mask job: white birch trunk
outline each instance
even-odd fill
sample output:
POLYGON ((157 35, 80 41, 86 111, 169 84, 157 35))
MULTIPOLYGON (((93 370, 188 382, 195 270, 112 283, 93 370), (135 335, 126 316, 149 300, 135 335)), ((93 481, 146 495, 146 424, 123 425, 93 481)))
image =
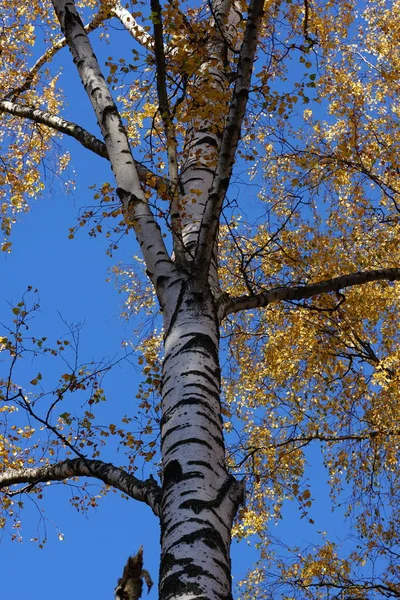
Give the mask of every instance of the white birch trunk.
MULTIPOLYGON (((183 245, 188 252, 189 261, 194 254, 198 243, 199 233, 216 169, 221 142, 226 121, 226 114, 221 106, 218 110, 210 111, 207 117, 196 117, 190 123, 186 134, 185 147, 186 160, 180 174, 180 180, 183 192, 181 203, 185 210, 181 219, 182 227, 181 233, 183 245)), ((229 77, 228 59, 231 53, 228 45, 232 43, 236 34, 236 29, 240 19, 240 14, 235 5, 235 0, 214 0, 211 4, 214 17, 218 22, 207 44, 208 60, 200 70, 207 90, 206 95, 212 90, 216 97, 225 97, 228 104, 229 77)), ((215 296, 220 293, 219 284, 217 258, 217 237, 213 245, 213 259, 208 270, 208 282, 215 296)), ((202 86, 201 78, 198 85, 202 86)))
POLYGON ((227 600, 231 598, 230 546, 232 521, 243 495, 243 486, 228 473, 226 467, 220 403, 219 337, 217 316, 211 294, 208 290, 198 289, 191 281, 182 281, 180 293, 175 299, 175 312, 169 320, 169 328, 166 333, 162 396, 163 400, 161 435, 163 466, 163 492, 160 510, 161 522, 161 555, 159 600, 227 600))

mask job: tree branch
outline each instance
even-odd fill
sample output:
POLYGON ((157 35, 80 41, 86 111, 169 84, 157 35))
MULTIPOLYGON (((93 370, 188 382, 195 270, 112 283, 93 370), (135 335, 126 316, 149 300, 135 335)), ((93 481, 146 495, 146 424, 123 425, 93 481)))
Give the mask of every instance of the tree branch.
POLYGON ((151 477, 144 482, 123 470, 103 461, 77 458, 78 459, 68 459, 57 464, 31 468, 9 469, 0 474, 0 489, 19 483, 37 484, 42 482, 55 481, 61 481, 76 477, 92 477, 99 480, 108 485, 120 490, 131 498, 148 504, 156 515, 159 515, 159 504, 161 491, 155 480, 151 477))
POLYGON ((387 584, 385 584, 361 581, 359 583, 343 578, 343 582, 323 581, 316 583, 306 583, 302 580, 294 580, 293 584, 298 585, 303 589, 320 588, 340 590, 342 592, 352 593, 352 596, 346 596, 345 598, 357 600, 367 600, 364 594, 370 591, 379 591, 387 598, 400 598, 400 590, 391 585, 389 581, 387 584), (364 595, 355 597, 354 593, 360 593, 364 595))
POLYGON ((121 23, 136 41, 140 44, 146 48, 151 50, 153 47, 153 39, 151 35, 140 25, 137 22, 130 12, 126 8, 122 6, 118 0, 112 8, 111 7, 110 14, 118 18, 121 23))
POLYGON ((117 190, 123 209, 123 214, 127 224, 133 228, 138 242, 141 248, 148 275, 156 290, 161 307, 166 303, 165 287, 170 276, 174 275, 176 271, 168 252, 159 226, 152 212, 139 180, 138 174, 132 154, 126 130, 101 70, 73 0, 53 0, 54 8, 65 36, 83 85, 94 110, 105 141, 112 169, 118 186, 117 190))
POLYGON ((288 446, 294 446, 294 449, 302 448, 315 441, 331 443, 350 442, 361 442, 375 439, 381 436, 389 437, 390 436, 400 436, 400 429, 395 429, 391 430, 381 430, 361 431, 353 434, 333 435, 327 435, 317 431, 313 434, 295 437, 289 437, 281 442, 277 443, 271 443, 266 446, 254 446, 246 448, 246 456, 235 464, 235 470, 239 468, 258 452, 281 448, 288 446))
MULTIPOLYGON (((74 138, 83 146, 99 156, 109 160, 107 149, 104 143, 79 125, 73 122, 44 110, 20 104, 6 100, 0 100, 0 113, 3 112, 16 116, 29 119, 44 125, 64 134, 74 138)), ((170 183, 167 179, 157 175, 141 163, 135 160, 135 165, 140 179, 143 184, 147 185, 158 192, 161 197, 165 196, 167 190, 170 183)))
POLYGON ((159 105, 159 110, 163 123, 166 140, 169 178, 171 183, 170 193, 171 197, 171 225, 174 236, 173 240, 175 255, 177 257, 181 255, 182 251, 181 238, 178 234, 179 214, 179 183, 177 153, 177 144, 174 125, 172 118, 167 91, 166 72, 166 65, 164 47, 162 14, 159 0, 151 0, 151 6, 154 34, 154 51, 156 64, 157 84, 157 93, 159 105))
POLYGON ((7 100, 0 100, 0 112, 4 112, 12 115, 29 119, 53 129, 76 139, 83 146, 98 155, 109 160, 106 147, 103 142, 75 123, 64 119, 61 117, 44 110, 25 105, 23 105, 7 100))
POLYGON ((356 272, 316 283, 303 286, 285 286, 276 288, 254 295, 246 295, 238 297, 230 297, 226 295, 221 298, 218 314, 221 320, 229 314, 252 309, 265 307, 274 302, 278 302, 288 300, 300 300, 310 298, 324 293, 337 292, 344 288, 355 286, 377 281, 396 281, 400 280, 400 268, 386 268, 373 270, 356 272))
POLYGON ((222 137, 217 166, 201 223, 195 261, 195 267, 208 276, 208 272, 218 228, 220 215, 224 198, 230 182, 237 148, 240 137, 242 124, 247 104, 251 79, 263 13, 264 0, 252 0, 249 7, 247 23, 241 48, 239 58, 236 82, 225 129, 222 137))

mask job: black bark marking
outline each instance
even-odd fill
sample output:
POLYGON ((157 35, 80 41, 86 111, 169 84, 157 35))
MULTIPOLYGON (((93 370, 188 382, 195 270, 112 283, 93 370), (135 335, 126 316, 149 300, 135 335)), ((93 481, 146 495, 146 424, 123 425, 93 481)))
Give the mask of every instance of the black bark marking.
POLYGON ((187 465, 201 466, 215 473, 215 472, 211 464, 205 461, 201 461, 201 460, 199 461, 188 461, 187 465))
MULTIPOLYGON (((185 291, 187 286, 186 282, 182 278, 179 283, 180 283, 180 288, 176 304, 168 326, 168 329, 164 335, 164 339, 168 339, 167 338, 175 323, 181 307, 185 291)), ((168 357, 166 357, 164 363, 166 362, 168 357)))
MULTIPOLYGON (((161 440, 162 446, 167 438, 178 430, 182 430, 191 427, 191 424, 187 424, 178 425, 173 427, 172 427, 165 432, 164 432, 162 437, 161 440)), ((164 421, 163 424, 165 424, 164 421)))
MULTIPOLYGON (((166 264, 170 265, 171 260, 168 257, 164 258, 157 259, 154 264, 157 266, 162 263, 166 263, 166 264)), ((153 223, 158 230, 159 230, 159 225, 151 221, 149 221, 148 224, 149 224, 153 223)), ((165 257, 165 253, 163 253, 164 255, 165 257)))
POLYGON ((180 350, 180 352, 188 352, 192 350, 195 350, 200 347, 204 349, 208 354, 212 356, 216 363, 218 364, 218 353, 216 345, 210 336, 201 332, 191 333, 182 335, 182 338, 190 336, 191 338, 180 350))
POLYGON ((156 279, 155 285, 156 289, 158 289, 170 278, 167 276, 163 275, 159 275, 156 279))
POLYGON ((182 468, 178 460, 174 459, 174 460, 169 461, 164 470, 163 477, 163 485, 166 487, 173 483, 180 481, 182 478, 182 468))
POLYGON ((205 413, 204 413, 200 411, 196 413, 206 419, 210 423, 220 432, 222 420, 220 417, 220 423, 218 423, 211 417, 205 413))
MULTIPOLYGON (((182 536, 175 542, 171 545, 170 549, 176 546, 183 544, 191 545, 197 541, 201 541, 211 549, 217 549, 224 555, 222 556, 227 556, 227 549, 223 541, 221 536, 218 531, 211 527, 207 526, 203 528, 182 536)), ((187 521, 190 523, 190 519, 187 521)))
MULTIPOLYGON (((162 591, 162 597, 166 598, 171 597, 176 597, 182 594, 190 592, 196 595, 196 600, 209 600, 209 596, 204 596, 199 584, 195 581, 191 582, 186 579, 198 579, 202 577, 218 582, 218 578, 198 565, 193 564, 193 559, 189 558, 178 559, 170 552, 166 552, 162 558, 160 572, 160 587, 162 591), (182 568, 169 575, 167 573, 178 565, 182 568)), ((230 578, 229 569, 228 564, 225 564, 221 561, 214 559, 214 563, 220 568, 222 572, 228 573, 228 581, 230 578)), ((221 600, 233 600, 231 593, 223 594, 216 591, 213 593, 221 600)), ((214 548, 215 544, 210 546, 210 542, 204 542, 210 547, 214 548)), ((222 552, 226 557, 226 551, 222 552)), ((205 528, 203 532, 205 535, 205 528)), ((229 562, 227 557, 227 563, 229 562)))
MULTIPOLYGON (((174 405, 166 412, 164 414, 161 419, 161 426, 165 425, 171 417, 171 414, 179 408, 183 406, 189 406, 198 405, 203 407, 208 410, 214 415, 214 411, 210 408, 209 403, 205 400, 194 397, 192 394, 188 394, 186 398, 181 400, 174 405)), ((163 395, 165 399, 166 395, 172 392, 174 388, 171 388, 164 393, 163 395)))
POLYGON ((203 179, 202 177, 193 177, 191 178, 190 178, 186 180, 185 181, 185 185, 194 181, 201 181, 202 183, 203 179))
MULTIPOLYGON (((208 354, 207 351, 201 348, 199 348, 191 351, 194 353, 196 353, 201 355, 208 359, 210 358, 209 352, 208 354)), ((182 348, 179 348, 173 355, 172 351, 166 358, 164 362, 169 359, 173 359, 177 357, 180 353, 182 350, 182 348)))
POLYGON ((195 143, 194 146, 198 146, 200 145, 207 144, 214 147, 218 148, 219 144, 219 142, 214 138, 209 135, 205 135, 195 143))
POLYGON ((230 579, 231 575, 231 572, 229 566, 225 563, 216 559, 214 559, 215 564, 217 564, 221 570, 225 573, 228 579, 230 579))
POLYGON ((221 436, 215 436, 211 434, 210 435, 219 446, 223 449, 225 448, 224 443, 221 436))
POLYGON ((183 502, 180 506, 180 508, 185 509, 190 509, 197 514, 206 509, 210 509, 215 508, 220 506, 222 502, 229 492, 232 486, 235 486, 237 483, 235 478, 231 475, 229 475, 224 482, 218 492, 215 499, 206 501, 206 500, 193 499, 183 502))
POLYGON ((98 85, 97 87, 93 88, 90 93, 91 96, 93 97, 96 92, 101 91, 101 89, 98 85))
POLYGON ((64 27, 64 31, 66 39, 71 39, 72 32, 77 24, 84 28, 83 24, 78 14, 74 13, 69 10, 68 5, 65 6, 64 27))
MULTIPOLYGON (((203 171, 208 173, 214 175, 214 170, 208 167, 202 166, 196 166, 194 167, 190 165, 185 169, 184 169, 183 173, 189 170, 199 171, 203 171)), ((186 180, 184 183, 186 184, 186 180)))
POLYGON ((196 375, 207 380, 210 384, 218 388, 219 390, 218 379, 217 381, 209 375, 199 370, 193 369, 184 372, 180 375, 186 377, 192 375, 196 375))
MULTIPOLYGON (((116 105, 107 105, 103 110, 101 118, 101 122, 104 127, 105 125, 106 119, 107 119, 109 115, 116 116, 119 118, 118 112, 116 107, 114 106, 116 105)), ((117 194, 119 189, 121 188, 117 188, 117 194)))
MULTIPOLYGON (((187 523, 187 521, 185 520, 182 520, 178 521, 173 521, 173 523, 171 527, 164 521, 162 527, 163 532, 168 536, 171 530, 187 523)), ((205 520, 200 518, 194 517, 193 517, 189 519, 191 523, 197 523, 202 526, 206 526, 210 524, 205 520)), ((170 519, 168 522, 172 521, 170 519)))
POLYGON ((193 305, 203 304, 205 299, 205 296, 203 292, 201 292, 193 291, 189 297, 185 300, 185 304, 189 307, 193 305))
POLYGON ((200 567, 193 564, 193 559, 178 559, 169 552, 162 557, 160 572, 160 577, 162 593, 162 597, 167 598, 170 596, 177 597, 181 595, 194 594, 198 595, 198 599, 203 598, 207 600, 204 596, 199 595, 203 593, 199 585, 196 581, 191 582, 185 581, 182 576, 185 575, 189 578, 194 579, 201 576, 212 577, 209 573, 200 567), (177 565, 181 566, 181 570, 175 572, 165 576, 165 573, 177 565))
POLYGON ((221 369, 218 367, 214 368, 214 369, 208 366, 209 365, 205 365, 202 367, 206 370, 219 381, 220 381, 220 379, 221 369))
POLYGON ((196 444, 205 446, 211 450, 212 450, 212 447, 207 441, 196 438, 187 438, 189 439, 180 440, 171 445, 171 447, 167 449, 167 454, 169 454, 178 447, 189 444, 196 444))
MULTIPOLYGON (((181 479, 182 481, 184 480, 197 479, 195 478, 201 479, 205 479, 205 475, 200 471, 191 471, 184 474, 183 475, 181 479)), ((182 496, 186 494, 186 492, 184 492, 180 495, 182 496)))
POLYGON ((206 397, 210 396, 215 399, 220 403, 220 400, 219 393, 212 390, 206 386, 202 384, 193 382, 193 383, 184 384, 183 388, 194 387, 195 387, 205 392, 206 397))

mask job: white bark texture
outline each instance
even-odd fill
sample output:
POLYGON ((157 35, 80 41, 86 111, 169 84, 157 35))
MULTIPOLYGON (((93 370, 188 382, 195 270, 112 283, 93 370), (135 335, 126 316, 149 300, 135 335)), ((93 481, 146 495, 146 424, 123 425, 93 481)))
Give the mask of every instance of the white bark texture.
POLYGON ((118 0, 112 8, 111 7, 110 13, 119 19, 121 23, 132 36, 135 39, 143 46, 149 49, 151 49, 153 45, 153 41, 152 36, 145 31, 137 22, 129 11, 118 0))
POLYGON ((161 436, 163 463, 163 490, 161 506, 161 539, 162 553, 160 571, 160 600, 216 599, 231 599, 230 548, 232 521, 243 496, 242 484, 238 482, 226 470, 220 403, 219 337, 217 318, 211 294, 189 281, 183 281, 169 329, 166 333, 162 394, 163 398, 161 436))
MULTIPOLYGON (((25 118, 46 126, 54 130, 74 138, 83 146, 99 156, 108 160, 109 159, 107 149, 105 143, 77 124, 44 110, 6 100, 0 100, 0 111, 12 115, 25 118)), ((135 160, 134 162, 139 178, 142 183, 154 188, 157 191, 165 192, 169 184, 168 180, 155 174, 140 162, 135 160)))
MULTIPOLYGON (((187 130, 185 142, 185 162, 182 166, 180 176, 181 192, 180 205, 184 208, 180 235, 189 262, 193 260, 197 248, 200 230, 215 172, 225 124, 225 115, 222 105, 218 105, 217 99, 227 97, 230 84, 228 62, 228 58, 231 53, 230 47, 236 35, 236 30, 241 14, 236 10, 234 1, 215 0, 211 4, 214 18, 214 27, 206 43, 207 59, 201 68, 197 84, 200 89, 205 83, 208 93, 214 94, 215 98, 208 98, 209 112, 207 116, 193 118, 187 130)), ((219 290, 217 258, 217 236, 216 234, 210 248, 214 259, 206 270, 209 283, 214 294, 218 294, 219 290)))

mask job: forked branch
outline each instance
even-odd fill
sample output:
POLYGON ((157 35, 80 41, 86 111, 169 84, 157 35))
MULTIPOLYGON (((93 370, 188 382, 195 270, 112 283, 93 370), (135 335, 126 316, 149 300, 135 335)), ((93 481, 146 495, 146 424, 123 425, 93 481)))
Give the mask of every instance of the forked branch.
MULTIPOLYGON (((91 22, 84 26, 85 31, 89 33, 95 30, 105 22, 110 16, 114 16, 119 19, 122 24, 137 42, 146 48, 150 49, 152 45, 152 38, 136 21, 130 12, 117 1, 114 6, 110 6, 105 3, 101 5, 100 9, 94 17, 91 22)), ((56 41, 42 54, 28 72, 23 83, 17 87, 9 91, 3 98, 3 100, 15 99, 24 92, 30 89, 33 82, 42 67, 52 59, 56 53, 67 45, 66 37, 64 37, 56 41)))
POLYGON ((37 484, 52 481, 62 481, 77 477, 91 477, 99 480, 108 485, 120 490, 126 495, 149 505, 155 514, 159 515, 160 488, 152 477, 144 481, 137 478, 123 470, 103 461, 77 458, 78 459, 70 459, 51 465, 30 468, 10 469, 0 473, 0 490, 15 484, 37 484))
MULTIPOLYGON (((42 67, 53 58, 53 56, 67 44, 65 37, 57 41, 43 53, 31 68, 27 74, 24 82, 19 86, 9 91, 3 99, 6 100, 12 99, 14 100, 25 91, 29 90, 36 76, 42 67)), ((88 33, 92 32, 100 26, 108 16, 109 12, 105 5, 102 5, 100 9, 91 22, 84 26, 84 30, 88 33)))

